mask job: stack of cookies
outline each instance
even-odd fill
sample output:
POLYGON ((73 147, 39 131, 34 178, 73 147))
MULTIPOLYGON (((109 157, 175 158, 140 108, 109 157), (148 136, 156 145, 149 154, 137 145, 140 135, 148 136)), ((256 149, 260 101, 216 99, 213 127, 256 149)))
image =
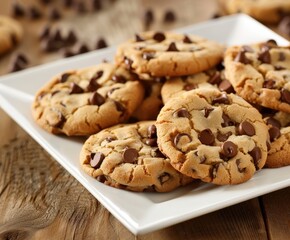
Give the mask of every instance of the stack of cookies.
POLYGON ((264 167, 280 167, 290 164, 288 147, 290 143, 290 83, 290 47, 278 47, 274 40, 252 45, 234 46, 227 49, 217 43, 197 36, 165 32, 145 32, 119 46, 115 58, 115 64, 105 62, 95 66, 80 70, 68 71, 57 76, 53 79, 37 93, 33 105, 33 115, 35 120, 42 128, 54 134, 64 134, 68 136, 89 136, 82 148, 80 155, 81 166, 87 173, 101 182, 114 187, 135 191, 148 191, 167 192, 196 180, 221 185, 243 183, 264 167))

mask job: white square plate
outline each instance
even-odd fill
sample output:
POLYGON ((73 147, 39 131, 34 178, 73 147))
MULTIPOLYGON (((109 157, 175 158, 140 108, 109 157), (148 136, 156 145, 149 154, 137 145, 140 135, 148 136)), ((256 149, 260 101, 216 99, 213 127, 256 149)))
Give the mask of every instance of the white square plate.
MULTIPOLYGON (((112 188, 102 184, 84 173, 79 166, 79 155, 82 145, 82 141, 76 138, 71 138, 52 135, 39 128, 34 122, 31 115, 31 105, 35 92, 53 76, 65 70, 84 67, 96 64, 104 59, 113 59, 115 47, 94 52, 29 69, 0 78, 0 106, 21 126, 67 170, 87 189, 119 220, 131 231, 135 234, 141 234, 156 230, 208 213, 284 187, 290 186, 290 166, 277 169, 264 169, 259 172, 250 180, 246 183, 234 186, 216 186, 209 184, 190 185, 172 192, 163 194, 157 193, 136 193, 112 188)), ((275 39, 279 44, 286 45, 287 41, 251 18, 245 15, 237 15, 226 17, 178 30, 180 32, 197 34, 227 45, 251 43, 271 39, 275 39)))

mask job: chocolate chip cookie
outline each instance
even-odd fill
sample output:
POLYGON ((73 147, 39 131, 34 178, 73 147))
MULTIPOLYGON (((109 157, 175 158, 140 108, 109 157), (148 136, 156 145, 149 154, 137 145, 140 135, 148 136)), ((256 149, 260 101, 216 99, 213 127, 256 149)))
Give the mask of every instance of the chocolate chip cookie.
POLYGON ((268 129, 262 118, 261 114, 253 107, 243 99, 234 94, 229 94, 213 89, 199 89, 188 92, 177 98, 169 100, 162 109, 157 119, 156 125, 157 129, 158 143, 161 152, 169 158, 172 166, 183 174, 200 179, 205 182, 210 182, 220 185, 241 183, 250 179, 254 173, 263 167, 265 163, 267 155, 267 148, 266 143, 268 139, 268 129))
POLYGON ((228 13, 232 14, 233 13, 241 13, 239 12, 245 13, 255 18, 260 21, 267 23, 276 23, 284 16, 290 13, 290 1, 288 0, 220 0, 220 1, 223 5, 228 13))
POLYGON ((251 103, 261 105, 265 107, 283 111, 290 113, 290 47, 279 47, 274 40, 269 40, 269 41, 257 44, 240 46, 234 46, 227 49, 225 56, 225 70, 226 78, 229 79, 238 95, 239 95, 251 103))
POLYGON ((0 54, 2 54, 14 48, 22 38, 23 32, 21 25, 15 20, 11 18, 4 16, 0 16, 0 54))
POLYGON ((88 135, 93 134, 107 127, 126 121, 141 102, 144 94, 144 90, 142 86, 128 71, 123 68, 116 68, 113 64, 107 63, 103 63, 96 66, 76 71, 68 71, 54 78, 37 93, 33 105, 33 115, 36 122, 43 128, 49 132, 56 134, 65 134, 69 136, 76 135, 88 135))
POLYGON ((158 150, 157 143, 156 128, 153 121, 149 121, 132 124, 123 124, 105 129, 98 133, 89 137, 89 138, 84 144, 80 156, 81 165, 84 170, 99 181, 114 187, 135 191, 148 191, 167 192, 193 181, 193 179, 182 175, 171 166, 168 159, 158 150))
POLYGON ((188 35, 166 32, 144 32, 120 46, 119 47, 115 59, 117 64, 124 66, 137 74, 144 79, 151 79, 152 76, 179 76, 193 74, 210 68, 216 65, 222 59, 223 47, 217 43, 194 35, 188 35))

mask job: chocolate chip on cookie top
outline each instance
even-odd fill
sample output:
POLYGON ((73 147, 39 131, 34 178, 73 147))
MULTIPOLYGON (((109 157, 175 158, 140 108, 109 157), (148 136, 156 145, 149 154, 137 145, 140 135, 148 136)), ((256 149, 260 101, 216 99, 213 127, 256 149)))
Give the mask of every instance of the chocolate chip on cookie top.
POLYGON ((137 73, 142 79, 149 79, 153 76, 180 76, 192 74, 211 68, 218 63, 222 59, 223 47, 215 42, 192 35, 188 35, 166 32, 144 32, 136 35, 136 39, 130 40, 119 47, 115 59, 117 64, 125 66, 128 69, 137 73))
POLYGON ((200 179, 206 182, 210 182, 221 185, 228 184, 236 184, 244 182, 251 178, 255 172, 263 167, 265 163, 267 155, 267 148, 266 143, 268 139, 268 130, 266 125, 263 121, 260 113, 243 99, 233 94, 229 94, 213 89, 196 89, 198 90, 188 92, 177 98, 169 100, 162 109, 157 119, 156 125, 157 129, 158 145, 163 153, 168 156, 173 167, 182 173, 191 177, 200 179))
POLYGON ((229 79, 237 93, 238 94, 251 103, 262 105, 262 106, 290 113, 290 87, 289 83, 290 77, 290 47, 281 47, 273 40, 269 40, 269 41, 257 44, 242 46, 236 46, 228 48, 225 55, 225 72, 227 79, 229 79))
POLYGON ((104 63, 96 66, 76 71, 68 71, 54 78, 37 93, 33 105, 33 112, 34 118, 38 124, 46 130, 55 134, 78 135, 89 135, 97 132, 104 128, 126 121, 143 99, 144 91, 143 87, 138 81, 134 81, 135 77, 126 70, 122 68, 117 68, 113 65, 108 63, 104 63))
POLYGON ((167 192, 193 181, 193 179, 185 176, 178 172, 170 165, 169 161, 160 151, 157 145, 157 139, 155 122, 150 121, 131 124, 124 124, 105 129, 89 138, 84 144, 80 156, 81 166, 87 173, 104 183, 114 187, 135 191, 148 191, 167 192))

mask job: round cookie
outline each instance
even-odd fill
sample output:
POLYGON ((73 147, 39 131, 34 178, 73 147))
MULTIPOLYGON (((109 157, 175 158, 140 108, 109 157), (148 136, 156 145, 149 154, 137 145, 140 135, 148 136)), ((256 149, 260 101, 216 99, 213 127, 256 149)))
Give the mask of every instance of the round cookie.
POLYGON ((230 82, 226 78, 225 80, 224 71, 220 71, 215 69, 210 70, 206 71, 192 75, 180 77, 171 78, 166 81, 161 90, 161 94, 163 102, 166 103, 170 99, 179 96, 184 93, 195 89, 204 88, 209 88, 218 89, 222 91, 227 91, 225 92, 230 93, 235 92, 230 82))
POLYGON ((14 48, 21 39, 23 34, 23 30, 20 24, 15 20, 11 18, 4 16, 0 16, 0 55, 14 48))
POLYGON ((136 39, 132 39, 119 46, 115 59, 117 64, 122 65, 135 72, 143 79, 151 79, 152 76, 179 76, 192 74, 209 69, 221 61, 223 53, 223 47, 217 43, 197 36, 180 34, 168 32, 144 32, 139 35, 136 35, 136 39))
POLYGON ((231 14, 236 13, 245 13, 255 18, 260 21, 268 23, 276 23, 284 16, 290 13, 290 1, 288 0, 254 0, 256 1, 250 0, 220 0, 221 3, 224 7, 227 12, 231 14))
POLYGON ((251 103, 261 105, 265 107, 283 111, 290 113, 290 47, 279 47, 274 40, 269 40, 269 41, 249 46, 234 46, 227 49, 225 56, 225 70, 226 78, 229 79, 238 95, 239 95, 251 103))
POLYGON ((290 153, 290 114, 279 111, 278 112, 274 112, 268 109, 268 111, 263 111, 264 120, 269 128, 270 143, 269 147, 267 160, 265 166, 269 168, 274 168, 286 166, 290 165, 290 157, 289 159, 290 153))
POLYGON ((177 98, 169 100, 162 109, 157 119, 156 123, 159 148, 165 155, 169 157, 171 165, 183 174, 200 179, 205 182, 211 182, 218 185, 233 184, 238 184, 247 181, 253 176, 255 172, 263 167, 265 163, 267 155, 267 149, 266 142, 268 139, 268 129, 261 116, 257 110, 240 97, 213 89, 199 89, 188 92, 177 98))
POLYGON ((144 90, 142 86, 128 71, 123 68, 116 68, 113 64, 107 63, 103 63, 96 66, 83 69, 76 71, 68 71, 52 79, 48 84, 37 92, 33 105, 33 115, 36 122, 44 129, 54 134, 65 134, 69 136, 76 135, 91 135, 107 127, 126 121, 141 102, 144 94, 144 90))
POLYGON ((167 192, 193 181, 193 179, 182 175, 171 166, 168 159, 160 152, 157 145, 155 121, 149 121, 132 124, 122 124, 109 128, 105 129, 98 133, 89 137, 83 146, 80 156, 81 167, 91 176, 104 183, 114 187, 134 191, 148 191, 167 192))

